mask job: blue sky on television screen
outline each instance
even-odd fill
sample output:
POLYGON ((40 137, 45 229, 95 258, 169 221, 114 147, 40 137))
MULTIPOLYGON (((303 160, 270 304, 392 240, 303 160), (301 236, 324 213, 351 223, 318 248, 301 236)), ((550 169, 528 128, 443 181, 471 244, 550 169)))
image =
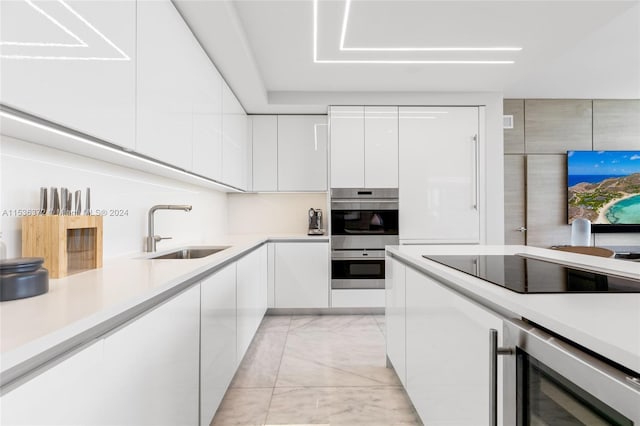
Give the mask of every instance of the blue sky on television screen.
POLYGON ((568 172, 569 176, 599 175, 612 176, 622 176, 640 173, 640 151, 568 151, 568 172))

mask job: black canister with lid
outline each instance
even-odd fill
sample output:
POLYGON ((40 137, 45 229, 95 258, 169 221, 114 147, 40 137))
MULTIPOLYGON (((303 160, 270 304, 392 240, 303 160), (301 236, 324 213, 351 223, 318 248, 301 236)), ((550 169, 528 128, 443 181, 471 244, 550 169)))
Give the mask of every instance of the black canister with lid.
POLYGON ((46 293, 49 289, 48 270, 42 267, 45 259, 36 257, 18 258, 0 260, 0 301, 6 301, 31 297, 46 293))

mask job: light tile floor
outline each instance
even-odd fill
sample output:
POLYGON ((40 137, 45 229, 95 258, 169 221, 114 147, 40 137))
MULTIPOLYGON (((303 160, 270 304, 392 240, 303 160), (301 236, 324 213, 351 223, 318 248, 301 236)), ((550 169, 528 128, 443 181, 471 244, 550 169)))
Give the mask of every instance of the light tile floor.
POLYGON ((216 426, 283 425, 379 426, 422 425, 393 370, 386 368, 384 329, 384 316, 368 315, 338 315, 334 316, 266 316, 211 424, 216 426))

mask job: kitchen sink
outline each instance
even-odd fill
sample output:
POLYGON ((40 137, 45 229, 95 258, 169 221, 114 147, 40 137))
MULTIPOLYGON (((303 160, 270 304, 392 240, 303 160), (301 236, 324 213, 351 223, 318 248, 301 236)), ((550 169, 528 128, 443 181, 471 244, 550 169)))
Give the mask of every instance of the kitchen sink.
POLYGON ((196 259, 206 257, 214 254, 229 248, 229 246, 218 246, 216 247, 192 247, 182 248, 168 253, 148 258, 151 259, 196 259))

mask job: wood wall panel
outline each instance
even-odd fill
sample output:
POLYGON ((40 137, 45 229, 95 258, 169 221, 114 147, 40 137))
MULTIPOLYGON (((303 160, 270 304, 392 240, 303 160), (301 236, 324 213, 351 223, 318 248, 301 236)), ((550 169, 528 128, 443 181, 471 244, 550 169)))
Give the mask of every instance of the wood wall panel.
POLYGON ((640 100, 593 100, 593 150, 640 150, 640 100))
POLYGON ((547 247, 554 245, 570 244, 571 227, 567 223, 567 206, 566 155, 527 155, 527 182, 527 244, 532 246, 547 247))
POLYGON ((526 233, 517 230, 521 227, 526 227, 526 193, 525 178, 526 168, 524 155, 505 155, 504 160, 504 201, 505 211, 504 215, 505 225, 505 244, 513 244, 524 245, 526 242, 526 233))
POLYGON ((592 100, 584 100, 526 99, 524 103, 525 107, 525 147, 526 153, 539 154, 559 154, 564 153, 568 150, 592 150, 592 100))
POLYGON ((504 129, 504 154, 524 154, 525 150, 525 139, 524 118, 525 112, 523 99, 505 99, 503 103, 503 115, 513 115, 514 127, 513 129, 504 129))

